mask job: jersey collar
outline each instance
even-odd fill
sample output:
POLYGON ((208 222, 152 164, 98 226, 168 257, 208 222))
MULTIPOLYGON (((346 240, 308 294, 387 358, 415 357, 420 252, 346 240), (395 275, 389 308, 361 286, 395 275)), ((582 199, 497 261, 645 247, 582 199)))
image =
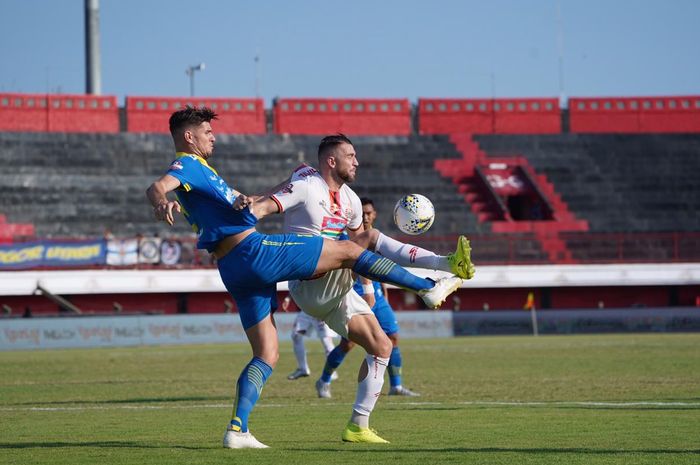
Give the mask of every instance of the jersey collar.
POLYGON ((212 167, 211 167, 205 159, 195 154, 193 154, 185 152, 176 152, 176 158, 178 159, 187 156, 193 157, 196 160, 201 164, 211 170, 214 174, 218 175, 217 171, 212 167))

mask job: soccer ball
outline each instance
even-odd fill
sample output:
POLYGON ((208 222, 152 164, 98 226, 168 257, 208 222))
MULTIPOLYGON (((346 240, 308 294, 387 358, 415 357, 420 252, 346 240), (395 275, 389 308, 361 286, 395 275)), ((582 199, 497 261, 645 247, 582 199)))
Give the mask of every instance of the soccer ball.
POLYGON ((432 226, 435 216, 435 211, 432 202, 425 196, 418 194, 408 194, 399 199, 394 209, 394 221, 398 228, 404 233, 410 235, 418 235, 424 233, 432 226))

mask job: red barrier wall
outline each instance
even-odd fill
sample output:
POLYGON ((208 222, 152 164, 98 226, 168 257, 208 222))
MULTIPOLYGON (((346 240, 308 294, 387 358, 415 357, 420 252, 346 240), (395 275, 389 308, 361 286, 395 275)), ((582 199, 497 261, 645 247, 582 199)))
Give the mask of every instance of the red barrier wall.
POLYGON ((576 133, 693 133, 700 132, 700 96, 677 96, 675 97, 620 97, 598 98, 572 98, 569 103, 570 113, 570 131, 576 133))
POLYGON ((266 130, 264 103, 262 99, 250 98, 206 98, 184 97, 126 97, 127 127, 127 132, 160 133, 169 133, 168 121, 170 116, 173 112, 186 106, 206 106, 218 113, 218 118, 213 124, 215 133, 226 134, 265 134, 266 130))
POLYGON ((25 94, 0 94, 0 130, 5 131, 30 132, 59 132, 114 133, 119 132, 119 116, 116 96, 25 94))
POLYGON ((464 132, 482 134, 552 134, 561 132, 561 118, 557 98, 497 99, 429 99, 421 98, 419 102, 419 129, 421 134, 447 134, 464 132))
POLYGON ((319 135, 341 132, 348 135, 409 135, 411 130, 410 102, 406 99, 323 99, 301 98, 284 98, 276 101, 274 108, 274 129, 276 133, 319 135))

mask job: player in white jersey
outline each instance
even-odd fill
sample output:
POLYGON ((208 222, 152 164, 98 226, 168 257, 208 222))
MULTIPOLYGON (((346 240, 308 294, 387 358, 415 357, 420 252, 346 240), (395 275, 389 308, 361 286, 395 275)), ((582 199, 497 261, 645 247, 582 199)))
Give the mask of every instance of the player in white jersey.
MULTIPOLYGON (((304 234, 321 235, 329 238, 338 237, 344 229, 352 240, 375 246, 379 255, 381 248, 389 259, 392 254, 411 265, 456 272, 460 277, 448 278, 450 289, 454 290, 461 285, 462 277, 469 279, 474 273, 469 254, 469 245, 465 238, 460 238, 458 251, 450 257, 440 257, 428 251, 391 240, 380 234, 363 235, 361 199, 345 184, 354 181, 358 163, 352 142, 343 135, 325 137, 318 148, 319 171, 305 165, 295 170, 288 183, 269 198, 244 198, 239 201, 247 203, 252 201, 251 210, 258 219, 272 213, 285 212, 285 231, 304 234), (418 256, 427 258, 420 263, 414 259, 418 256)), ((375 405, 384 381, 384 374, 392 347, 391 342, 379 325, 371 309, 374 298, 373 292, 367 294, 368 303, 353 290, 353 273, 340 270, 327 273, 315 279, 289 282, 290 293, 298 305, 310 315, 325 321, 338 333, 364 347, 368 355, 360 368, 358 390, 350 421, 342 434, 343 441, 383 443, 387 442, 369 428, 369 416, 375 405)), ((375 267, 379 273, 388 272, 393 265, 380 263, 375 267)))
MULTIPOLYGON (((324 349, 325 357, 334 349, 334 340, 339 335, 334 331, 323 321, 309 315, 302 310, 297 313, 292 330, 291 337, 293 344, 293 350, 297 363, 297 368, 286 378, 290 380, 295 380, 302 377, 308 377, 311 372, 308 363, 307 356, 304 344, 304 337, 310 337, 313 332, 316 333, 324 349)), ((283 302, 282 307, 286 312, 285 302, 283 302)), ((335 378, 337 380, 337 373, 334 371, 335 378)), ((286 296, 285 301, 290 298, 286 296)))

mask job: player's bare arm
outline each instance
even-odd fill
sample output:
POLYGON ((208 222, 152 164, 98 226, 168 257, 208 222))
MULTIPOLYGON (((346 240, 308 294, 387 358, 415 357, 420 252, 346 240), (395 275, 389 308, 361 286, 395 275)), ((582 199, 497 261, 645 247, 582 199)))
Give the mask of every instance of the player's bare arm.
POLYGON ((180 186, 180 181, 175 177, 166 174, 151 184, 146 192, 147 196, 153 207, 155 216, 157 220, 167 222, 171 227, 174 223, 173 210, 181 212, 180 204, 176 201, 167 199, 167 194, 180 186))

